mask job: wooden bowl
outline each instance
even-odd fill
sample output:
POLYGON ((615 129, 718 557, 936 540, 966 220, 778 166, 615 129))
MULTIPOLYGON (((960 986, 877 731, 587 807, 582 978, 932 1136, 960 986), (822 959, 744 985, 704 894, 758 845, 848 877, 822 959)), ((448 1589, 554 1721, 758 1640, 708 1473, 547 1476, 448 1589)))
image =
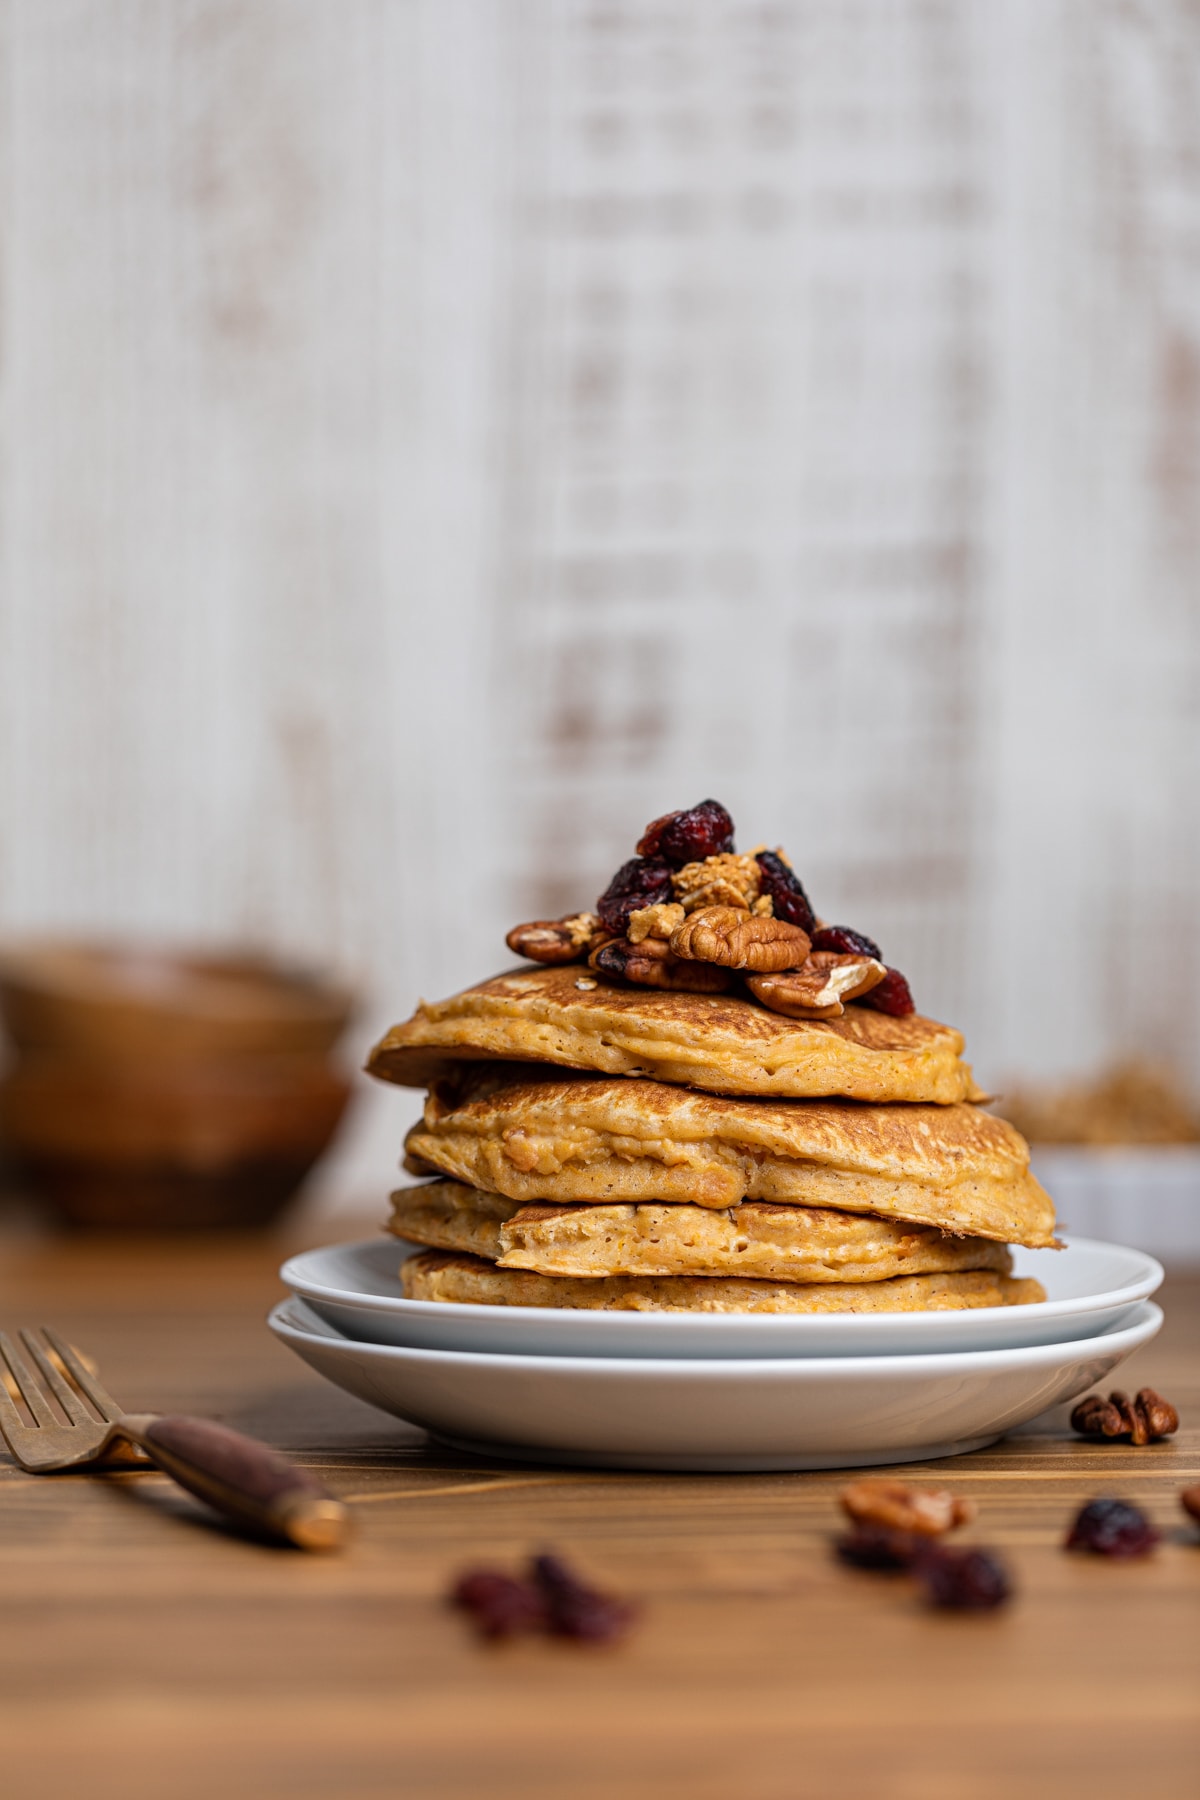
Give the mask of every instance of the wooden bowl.
POLYGON ((353 1007, 349 992, 309 973, 250 956, 212 957, 148 948, 45 940, 0 949, 0 1018, 18 1051, 51 1050, 110 1058, 238 1058, 267 1054, 329 1051, 343 1030, 353 1007))
POLYGON ((153 1229, 262 1225, 282 1209, 331 1139, 347 1104, 349 1084, 319 1056, 301 1054, 196 1060, 125 1057, 111 1062, 37 1051, 21 1058, 0 1081, 0 1134, 20 1179, 59 1217, 79 1226, 153 1229))

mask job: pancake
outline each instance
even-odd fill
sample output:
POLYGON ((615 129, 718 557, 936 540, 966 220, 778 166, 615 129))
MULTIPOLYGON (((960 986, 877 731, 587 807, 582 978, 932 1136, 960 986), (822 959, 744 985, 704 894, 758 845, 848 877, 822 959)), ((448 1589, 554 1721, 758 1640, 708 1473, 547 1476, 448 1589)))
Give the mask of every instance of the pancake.
POLYGON ((638 1079, 540 1078, 509 1068, 474 1070, 430 1093, 423 1118, 406 1140, 406 1167, 414 1174, 438 1173, 522 1203, 686 1202, 722 1210, 749 1199, 859 1213, 1035 1247, 1053 1243, 1054 1205, 1028 1169, 1029 1147, 1013 1127, 973 1106, 731 1099, 638 1079))
POLYGON ((392 1029, 370 1053, 368 1072, 401 1085, 426 1087, 464 1060, 504 1059, 554 1064, 611 1075, 646 1076, 722 1094, 793 1097, 841 1096, 875 1102, 953 1103, 982 1097, 961 1057, 964 1041, 957 1031, 914 1014, 897 1018, 852 1004, 837 1019, 790 1020, 743 997, 620 987, 578 965, 527 969, 496 977, 439 1003, 421 1002, 412 1018, 392 1029))
POLYGON ((950 1310, 1033 1303, 1046 1298, 1039 1282, 986 1271, 905 1276, 878 1282, 804 1285, 760 1280, 678 1277, 580 1280, 498 1268, 476 1257, 428 1250, 406 1260, 401 1267, 401 1280, 406 1298, 454 1303, 583 1309, 723 1313, 863 1313, 950 1310))
POLYGON ((653 1276, 728 1276, 804 1283, 865 1282, 908 1275, 967 1270, 1011 1271, 1011 1256, 1006 1246, 979 1238, 953 1238, 935 1230, 828 1210, 750 1202, 720 1212, 688 1205, 630 1204, 519 1207, 516 1203, 447 1180, 396 1192, 388 1230, 405 1239, 440 1249, 467 1252, 508 1267, 566 1277, 653 1276))

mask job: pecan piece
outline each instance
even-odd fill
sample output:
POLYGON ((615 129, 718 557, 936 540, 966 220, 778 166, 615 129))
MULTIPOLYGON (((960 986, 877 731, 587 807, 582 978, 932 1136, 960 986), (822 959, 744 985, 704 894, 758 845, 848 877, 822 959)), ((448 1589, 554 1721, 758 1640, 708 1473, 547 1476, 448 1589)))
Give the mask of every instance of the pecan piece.
POLYGON ((676 903, 658 903, 637 910, 630 914, 626 930, 626 936, 631 944, 639 944, 648 938, 668 941, 674 931, 683 921, 686 915, 682 906, 676 903))
POLYGON ((968 1522, 974 1517, 975 1507, 970 1501, 956 1496, 946 1490, 921 1490, 896 1480, 868 1478, 850 1484, 839 1491, 839 1503, 852 1521, 930 1537, 938 1536, 968 1522))
POLYGON ((810 939, 801 929, 775 917, 758 916, 735 907, 713 905, 691 912, 671 935, 670 948, 676 956, 728 968, 766 973, 800 967, 808 956, 810 939))
POLYGON ((513 952, 541 964, 562 964, 584 959, 604 935, 598 916, 584 911, 555 921, 534 921, 516 926, 506 934, 506 943, 513 952))
POLYGON ((704 907, 720 905, 751 910, 758 899, 761 889, 759 865, 754 856, 721 853, 688 863, 672 875, 672 886, 675 897, 689 913, 704 907))
POLYGON ((648 938, 635 946, 626 939, 614 939, 599 947, 589 958, 589 966, 606 975, 644 986, 670 990, 715 993, 725 991, 734 979, 731 972, 715 965, 676 958, 663 940, 648 938))
POLYGON ((844 1010, 843 1002, 866 994, 884 978, 885 966, 874 959, 828 952, 812 952, 802 967, 785 973, 748 976, 748 986, 756 998, 770 1009, 790 1017, 819 1019, 839 1016, 844 1010))
POLYGON ((1175 1408, 1152 1389, 1143 1387, 1132 1400, 1121 1390, 1113 1390, 1107 1399, 1097 1394, 1088 1396, 1075 1407, 1070 1417, 1071 1427, 1082 1436, 1110 1439, 1128 1437, 1134 1446, 1141 1447, 1152 1441, 1171 1435, 1178 1429, 1179 1419, 1175 1408))
POLYGON ((1180 1495, 1180 1503, 1184 1510, 1196 1521, 1200 1523, 1200 1486, 1194 1486, 1182 1491, 1180 1495))

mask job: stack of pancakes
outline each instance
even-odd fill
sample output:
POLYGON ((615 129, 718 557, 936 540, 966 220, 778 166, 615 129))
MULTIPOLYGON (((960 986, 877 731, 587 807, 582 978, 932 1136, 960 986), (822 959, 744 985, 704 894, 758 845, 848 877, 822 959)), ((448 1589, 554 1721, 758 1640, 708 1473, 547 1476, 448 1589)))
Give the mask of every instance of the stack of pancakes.
POLYGON ((625 987, 576 964, 506 974, 418 1012, 377 1044, 367 1068, 385 1080, 429 1089, 423 1119, 407 1136, 405 1166, 412 1174, 437 1178, 395 1193, 390 1230, 425 1249, 401 1267, 410 1299, 523 1306, 721 1312, 909 1311, 1018 1304, 1045 1298, 1038 1282, 1012 1277, 1009 1246, 1053 1244, 1053 1203, 1028 1170, 1028 1146, 1012 1126, 981 1110, 959 1033, 915 1014, 898 1017, 852 1005, 831 1019, 786 1018, 742 996, 625 987))

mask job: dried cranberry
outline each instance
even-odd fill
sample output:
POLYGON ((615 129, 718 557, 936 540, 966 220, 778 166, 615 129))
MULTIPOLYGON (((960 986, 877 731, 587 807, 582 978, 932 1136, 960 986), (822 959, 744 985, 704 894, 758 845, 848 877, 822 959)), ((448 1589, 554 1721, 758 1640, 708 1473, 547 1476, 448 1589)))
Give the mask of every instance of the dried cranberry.
POLYGON ((1136 1506, 1115 1498, 1101 1497, 1086 1504, 1076 1516, 1065 1542, 1066 1549, 1085 1549, 1099 1555, 1122 1559, 1138 1556, 1150 1552, 1159 1541, 1160 1533, 1136 1506))
POLYGON ((914 1566, 931 1604, 939 1608, 976 1611, 989 1610, 1003 1604, 1011 1595, 1011 1584, 1006 1570, 993 1553, 980 1548, 953 1548, 938 1543, 924 1547, 914 1566))
POLYGON ((774 917, 798 926, 812 937, 815 927, 815 916, 802 885, 790 867, 777 852, 765 851, 758 854, 757 858, 760 874, 760 888, 762 893, 772 898, 774 917))
POLYGON ((694 807, 664 815, 647 826, 637 846, 638 854, 644 857, 663 858, 677 867, 717 854, 731 852, 734 847, 734 823, 726 809, 713 799, 706 799, 694 807))
POLYGON ((548 1628, 556 1635, 592 1642, 612 1642, 624 1635, 635 1620, 635 1608, 617 1597, 605 1594, 588 1586, 559 1558, 550 1554, 540 1554, 531 1561, 531 1575, 539 1590, 546 1609, 548 1628))
POLYGON ((906 978, 897 970, 889 967, 883 980, 868 992, 860 996, 855 1003, 869 1007, 892 1016, 906 1016, 915 1012, 915 1004, 906 978))
POLYGON ((868 937, 850 928, 839 926, 821 926, 812 935, 812 949, 837 953, 867 956, 882 961, 881 949, 868 937))
POLYGON ((597 903, 597 912, 605 929, 619 936, 624 934, 630 914, 644 907, 672 900, 671 866, 661 859, 636 857, 622 865, 597 903))
POLYGON ((539 1589, 530 1582, 518 1579, 496 1570, 482 1568, 467 1572, 457 1581, 451 1596, 453 1603, 469 1613, 481 1634, 487 1638, 499 1639, 543 1628, 547 1623, 547 1606, 539 1589))
POLYGON ((898 1528, 872 1524, 861 1524, 835 1541, 835 1550, 839 1559, 856 1567, 877 1571, 891 1572, 907 1570, 911 1567, 921 1548, 915 1534, 898 1528))

